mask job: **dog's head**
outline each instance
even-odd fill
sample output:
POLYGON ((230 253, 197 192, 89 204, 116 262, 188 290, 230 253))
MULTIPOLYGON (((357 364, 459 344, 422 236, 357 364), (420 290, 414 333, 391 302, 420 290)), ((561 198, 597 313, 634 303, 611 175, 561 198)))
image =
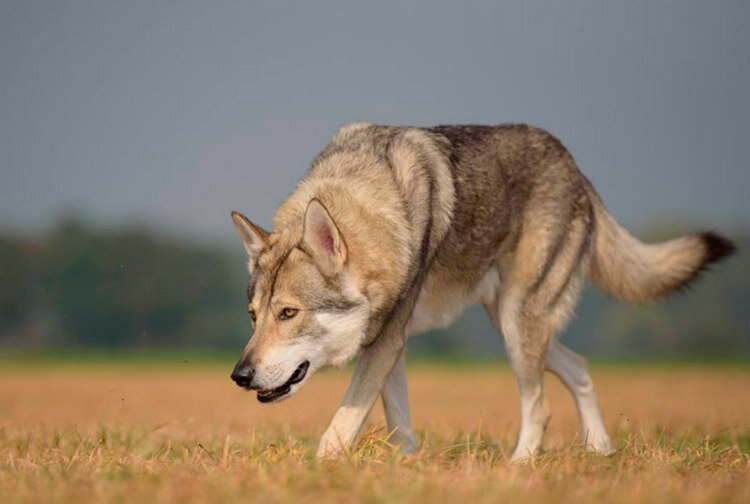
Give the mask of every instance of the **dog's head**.
POLYGON ((336 224, 322 203, 314 199, 308 205, 301 226, 290 226, 270 234, 252 223, 240 213, 232 212, 233 222, 249 256, 248 310, 254 328, 254 332, 232 374, 232 379, 243 388, 257 390, 258 400, 262 402, 278 401, 296 392, 316 370, 329 365, 340 366, 356 355, 364 340, 370 313, 370 303, 357 286, 348 260, 346 243, 336 224))

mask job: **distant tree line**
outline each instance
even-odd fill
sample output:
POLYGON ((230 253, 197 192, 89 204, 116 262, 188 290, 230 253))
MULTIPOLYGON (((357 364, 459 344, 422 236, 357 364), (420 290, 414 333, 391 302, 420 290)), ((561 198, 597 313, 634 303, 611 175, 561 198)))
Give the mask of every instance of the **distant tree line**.
MULTIPOLYGON (((59 224, 43 236, 0 235, 0 348, 111 348, 167 349, 178 348, 240 349, 250 335, 250 324, 245 310, 244 287, 246 280, 240 245, 235 255, 223 247, 195 244, 143 228, 101 229, 71 218, 59 224)), ((562 337, 574 348, 589 356, 612 358, 725 358, 750 359, 750 260, 742 253, 711 273, 690 292, 648 307, 633 307, 613 301, 587 287, 577 314, 562 337)), ((494 332, 481 309, 472 309, 454 327, 414 338, 409 344, 411 354, 442 356, 461 354, 469 356, 502 354, 502 341, 494 332)), ((738 240, 741 252, 750 246, 743 234, 738 240)), ((655 237, 675 236, 676 232, 667 232, 655 237)))
POLYGON ((7 235, 0 238, 0 304, 0 335, 6 345, 24 346, 123 347, 161 347, 178 346, 223 347, 236 344, 251 335, 244 309, 243 288, 244 282, 241 256, 232 256, 221 250, 161 237, 155 232, 142 229, 108 230, 95 229, 75 220, 69 220, 59 225, 44 237, 28 238, 7 235))

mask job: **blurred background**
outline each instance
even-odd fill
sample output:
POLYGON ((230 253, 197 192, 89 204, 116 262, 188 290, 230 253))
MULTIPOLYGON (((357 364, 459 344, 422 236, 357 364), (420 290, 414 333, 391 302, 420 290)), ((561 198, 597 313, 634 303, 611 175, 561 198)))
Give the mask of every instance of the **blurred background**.
MULTIPOLYGON (((619 221, 643 239, 663 239, 684 232, 713 228, 737 241, 741 253, 716 269, 688 293, 649 307, 632 307, 609 300, 589 286, 563 340, 584 354, 597 359, 713 359, 750 360, 750 263, 744 251, 750 247, 750 51, 750 4, 745 0, 708 3, 693 0, 616 2, 577 1, 445 2, 46 2, 5 0, 0 8, 0 353, 160 352, 239 353, 251 332, 245 308, 245 259, 228 217, 233 208, 268 228, 275 207, 286 197, 337 128, 352 121, 417 125, 524 122, 550 130, 567 146, 619 221)), ((481 309, 470 309, 454 327, 411 340, 410 355, 436 358, 501 356, 502 344, 481 309)))

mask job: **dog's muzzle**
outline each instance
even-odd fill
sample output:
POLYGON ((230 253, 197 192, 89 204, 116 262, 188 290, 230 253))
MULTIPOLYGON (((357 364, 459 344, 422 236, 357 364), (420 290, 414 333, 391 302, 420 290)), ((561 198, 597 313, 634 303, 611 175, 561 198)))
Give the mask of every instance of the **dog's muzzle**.
POLYGON ((258 390, 257 397, 258 401, 262 403, 267 403, 275 401, 287 395, 291 390, 291 386, 302 381, 306 376, 309 365, 309 361, 305 361, 297 367, 289 379, 282 385, 273 389, 265 390, 258 390))
POLYGON ((273 389, 261 390, 257 385, 253 386, 252 381, 255 371, 246 361, 242 360, 236 364, 230 378, 239 386, 248 390, 258 390, 257 397, 258 401, 262 403, 269 403, 281 398, 286 395, 291 391, 291 386, 300 382, 305 378, 309 367, 309 361, 305 361, 298 366, 287 381, 280 386, 273 389))

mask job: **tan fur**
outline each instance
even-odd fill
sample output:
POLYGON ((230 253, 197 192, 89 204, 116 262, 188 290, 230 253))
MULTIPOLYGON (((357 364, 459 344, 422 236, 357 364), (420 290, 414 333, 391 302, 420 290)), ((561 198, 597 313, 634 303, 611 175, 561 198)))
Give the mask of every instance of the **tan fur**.
POLYGON ((600 288, 614 297, 634 303, 641 303, 667 295, 677 286, 691 276, 706 261, 707 253, 703 239, 699 235, 684 236, 660 243, 646 244, 633 237, 628 231, 616 223, 597 198, 595 205, 596 217, 599 231, 597 236, 595 252, 591 265, 591 279, 600 288))
POLYGON ((410 231, 405 222, 405 210, 398 190, 392 181, 378 165, 376 160, 363 159, 353 153, 343 153, 328 160, 323 166, 318 166, 278 210, 274 219, 274 228, 283 229, 297 223, 312 198, 323 202, 342 233, 349 252, 351 270, 357 282, 373 299, 376 306, 383 304, 393 297, 404 279, 412 253, 410 246, 410 231), (391 244, 386 251, 371 247, 372 241, 383 240, 391 244), (362 169, 355 173, 347 173, 340 167, 351 166, 355 163, 362 169), (382 275, 387 270, 389 275, 382 275))

